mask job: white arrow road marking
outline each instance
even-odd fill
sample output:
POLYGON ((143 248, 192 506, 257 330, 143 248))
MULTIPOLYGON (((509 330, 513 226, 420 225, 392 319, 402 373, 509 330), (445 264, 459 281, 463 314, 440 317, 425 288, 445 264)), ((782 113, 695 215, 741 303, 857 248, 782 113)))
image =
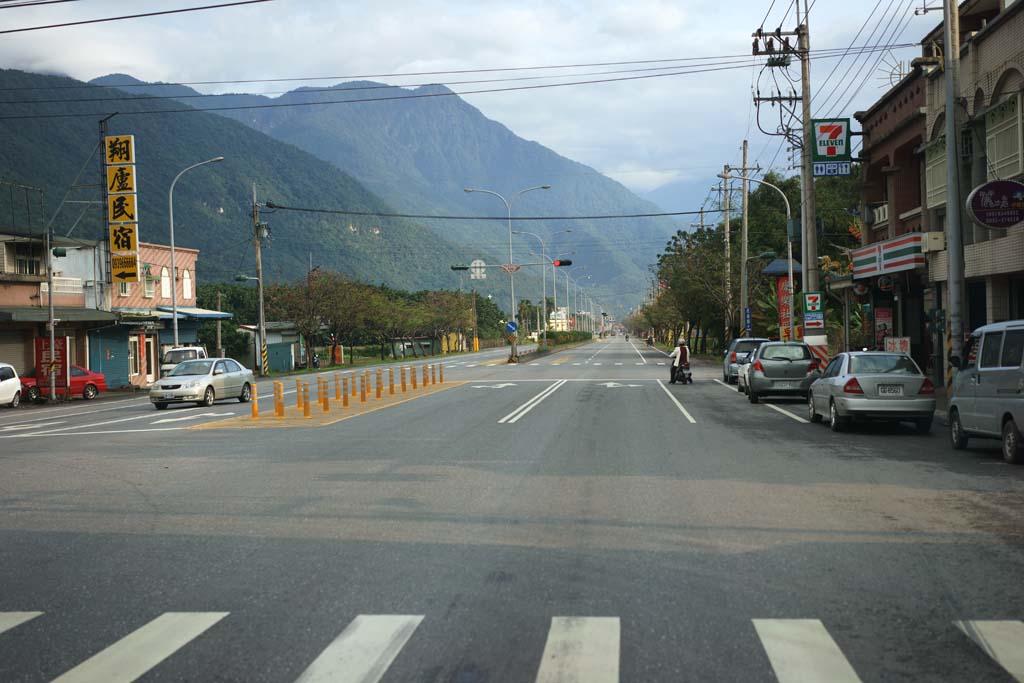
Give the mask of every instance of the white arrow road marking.
POLYGON ((196 414, 175 418, 166 418, 149 423, 152 424, 158 424, 188 420, 201 418, 204 417, 221 417, 234 416, 236 413, 203 413, 201 414, 196 414))
POLYGON ((38 424, 25 424, 11 425, 0 427, 0 432, 12 431, 26 429, 32 429, 45 427, 60 424, 67 421, 61 420, 62 421, 57 421, 38 424))
POLYGON ((498 389, 517 386, 516 384, 512 383, 501 383, 494 385, 472 385, 472 388, 483 389, 498 389))
POLYGON ((610 388, 631 387, 640 387, 643 385, 627 384, 622 384, 611 381, 601 383, 595 385, 597 386, 602 386, 610 388))

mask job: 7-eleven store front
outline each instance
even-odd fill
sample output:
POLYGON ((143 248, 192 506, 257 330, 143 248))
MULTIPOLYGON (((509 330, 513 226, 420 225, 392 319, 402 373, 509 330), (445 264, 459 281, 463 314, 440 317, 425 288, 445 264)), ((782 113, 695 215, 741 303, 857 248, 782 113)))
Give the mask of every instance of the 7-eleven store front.
POLYGON ((868 333, 869 348, 884 349, 886 337, 909 338, 911 355, 922 369, 931 377, 941 373, 941 361, 935 353, 936 347, 928 325, 929 312, 942 306, 934 288, 928 284, 926 259, 922 249, 924 234, 918 232, 875 243, 852 251, 853 271, 853 305, 859 307, 862 320, 862 332, 868 333))

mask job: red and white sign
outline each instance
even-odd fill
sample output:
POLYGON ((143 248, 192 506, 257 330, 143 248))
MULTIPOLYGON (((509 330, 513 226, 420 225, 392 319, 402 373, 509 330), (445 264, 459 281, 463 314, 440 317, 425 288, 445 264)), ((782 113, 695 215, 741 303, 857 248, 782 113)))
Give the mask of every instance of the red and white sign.
POLYGON ((776 283, 779 317, 778 321, 780 330, 780 337, 784 334, 788 335, 788 330, 792 313, 790 307, 790 296, 791 292, 788 276, 777 277, 776 283), (786 333, 781 331, 786 329, 786 333))
POLYGON ((884 351, 892 353, 905 353, 909 354, 911 350, 910 337, 886 337, 884 340, 884 351))
POLYGON ((875 329, 876 347, 883 347, 886 339, 893 330, 893 312, 891 308, 886 307, 884 308, 880 307, 875 310, 874 322, 875 320, 875 329))
POLYGON ((46 385, 48 388, 50 373, 54 375, 56 388, 63 388, 69 386, 69 373, 70 369, 68 347, 68 336, 56 336, 54 342, 55 353, 50 354, 50 341, 48 336, 35 338, 35 355, 36 381, 41 386, 46 385))

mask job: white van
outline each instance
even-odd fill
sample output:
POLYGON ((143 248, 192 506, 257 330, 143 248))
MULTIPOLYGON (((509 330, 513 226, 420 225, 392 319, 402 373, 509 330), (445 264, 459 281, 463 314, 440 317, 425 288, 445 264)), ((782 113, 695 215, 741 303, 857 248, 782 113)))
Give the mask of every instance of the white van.
POLYGON ((21 383, 16 371, 13 366, 5 363, 0 363, 0 405, 7 405, 12 408, 16 408, 20 404, 21 392, 21 383))
POLYGON ((951 357, 950 362, 959 369, 954 378, 953 391, 948 410, 951 442, 955 449, 964 449, 970 437, 1001 438, 1003 459, 1009 463, 1024 464, 1024 442, 1020 431, 1024 423, 1024 320, 991 324, 978 328, 971 336, 964 350, 965 358, 951 357))
POLYGON ((165 352, 160 365, 160 377, 164 376, 180 363, 188 360, 205 359, 208 357, 205 347, 193 346, 188 347, 174 347, 165 352))

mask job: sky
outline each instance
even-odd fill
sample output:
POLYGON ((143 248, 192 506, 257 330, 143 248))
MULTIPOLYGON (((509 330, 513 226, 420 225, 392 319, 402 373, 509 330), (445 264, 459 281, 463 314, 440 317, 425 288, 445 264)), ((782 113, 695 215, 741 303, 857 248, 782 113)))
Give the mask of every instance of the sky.
MULTIPOLYGON (((682 184, 713 184, 724 163, 740 166, 741 139, 749 138, 752 164, 782 168, 788 164, 782 138, 760 134, 751 97, 753 87, 768 95, 777 81, 789 89, 782 70, 754 68, 749 60, 753 29, 794 28, 793 0, 518 0, 348 2, 344 0, 274 0, 267 3, 175 15, 9 34, 0 38, 0 66, 37 72, 63 74, 84 80, 118 71, 149 81, 180 82, 343 76, 701 58, 732 63, 726 70, 565 87, 466 95, 466 100, 519 135, 593 167, 639 193, 682 184)), ((810 36, 812 51, 849 48, 863 25, 857 45, 916 43, 942 19, 939 11, 915 17, 922 0, 810 0, 810 36)), ((920 47, 839 59, 815 55, 812 60, 813 108, 817 115, 847 116, 872 104, 888 88, 890 66, 920 55, 920 47)), ((0 30, 209 4, 217 0, 74 0, 32 7, 0 7, 0 30)), ((658 74, 654 71, 609 75, 596 72, 646 68, 674 74, 685 61, 648 64, 466 75, 377 77, 397 85, 443 82, 457 92, 462 90, 658 74), (562 78, 482 84, 460 84, 453 81, 558 74, 562 78)), ((194 86, 202 92, 253 92, 272 94, 303 85, 324 87, 339 80, 194 86)), ((762 125, 772 129, 778 124, 778 110, 762 108, 762 125)), ((799 83, 797 63, 788 72, 799 83)))

